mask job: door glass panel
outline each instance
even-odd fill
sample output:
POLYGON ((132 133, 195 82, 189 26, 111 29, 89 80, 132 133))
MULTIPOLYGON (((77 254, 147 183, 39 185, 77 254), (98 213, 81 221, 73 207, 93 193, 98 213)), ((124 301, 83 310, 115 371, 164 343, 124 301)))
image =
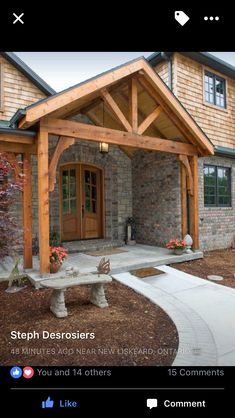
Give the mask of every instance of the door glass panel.
POLYGON ((92 213, 96 213, 97 211, 97 173, 92 171, 87 170, 86 169, 84 173, 85 191, 85 211, 92 213))
POLYGON ((90 183, 90 171, 86 170, 85 171, 85 181, 86 183, 90 183))
POLYGON ((71 169, 70 172, 70 182, 76 182, 76 170, 75 169, 71 169))
POLYGON ((69 201, 68 200, 64 200, 63 203, 63 213, 65 214, 69 212, 69 201))
POLYGON ((92 210, 91 206, 91 202, 90 198, 86 198, 85 206, 85 210, 88 212, 91 212, 92 210))
POLYGON ((70 183, 70 198, 72 198, 76 197, 76 183, 70 183))
POLYGON ((92 200, 92 212, 95 213, 96 213, 96 201, 94 200, 92 200))
POLYGON ((76 199, 77 195, 76 190, 76 169, 71 169, 67 170, 63 170, 62 175, 62 192, 63 206, 62 204, 63 210, 63 214, 76 213, 77 206, 76 199))
POLYGON ((96 187, 93 186, 92 189, 92 199, 96 199, 96 187))
POLYGON ((85 192, 86 198, 90 198, 90 185, 86 184, 85 187, 85 192))
POLYGON ((68 185, 63 185, 63 199, 67 199, 68 197, 68 185))
POLYGON ((68 170, 64 170, 62 174, 62 181, 63 185, 68 184, 68 170))
POLYGON ((93 185, 96 185, 96 173, 95 172, 91 172, 91 181, 93 185))

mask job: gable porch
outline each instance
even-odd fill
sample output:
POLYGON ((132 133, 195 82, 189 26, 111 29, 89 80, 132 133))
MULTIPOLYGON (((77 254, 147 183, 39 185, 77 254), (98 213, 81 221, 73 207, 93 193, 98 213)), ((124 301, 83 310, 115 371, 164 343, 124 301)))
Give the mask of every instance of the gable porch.
POLYGON ((111 229, 117 227, 117 240, 123 234, 125 219, 129 216, 135 216, 137 223, 137 241, 153 243, 158 233, 162 242, 174 232, 184 236, 188 231, 194 240, 194 250, 199 248, 198 217, 198 157, 213 154, 213 147, 207 138, 171 92, 144 59, 139 59, 28 107, 19 120, 17 132, 0 134, 0 151, 8 152, 13 156, 22 154, 25 177, 23 197, 24 251, 24 268, 32 268, 32 159, 36 157, 37 163, 39 247, 40 271, 42 275, 49 272, 49 250, 50 216, 51 211, 51 223, 55 222, 52 209, 59 205, 60 230, 67 239, 77 237, 83 239, 107 237, 107 221, 111 229), (99 154, 101 144, 108 144, 109 152, 105 155, 99 154))

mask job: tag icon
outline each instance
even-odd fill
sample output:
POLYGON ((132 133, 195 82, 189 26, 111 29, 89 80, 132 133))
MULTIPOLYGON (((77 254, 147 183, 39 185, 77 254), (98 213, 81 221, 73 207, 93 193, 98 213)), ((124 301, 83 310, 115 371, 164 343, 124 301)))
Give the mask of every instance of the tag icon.
POLYGON ((175 20, 182 26, 183 26, 187 23, 190 18, 182 11, 175 11, 174 14, 175 20))

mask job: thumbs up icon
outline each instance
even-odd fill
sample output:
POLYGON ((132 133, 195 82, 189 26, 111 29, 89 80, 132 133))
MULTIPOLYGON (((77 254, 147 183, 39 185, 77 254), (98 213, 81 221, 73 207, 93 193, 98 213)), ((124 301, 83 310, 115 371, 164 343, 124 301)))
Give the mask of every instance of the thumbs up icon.
POLYGON ((49 396, 46 401, 42 401, 42 408, 53 408, 54 404, 54 402, 55 401, 51 400, 50 396, 49 396))

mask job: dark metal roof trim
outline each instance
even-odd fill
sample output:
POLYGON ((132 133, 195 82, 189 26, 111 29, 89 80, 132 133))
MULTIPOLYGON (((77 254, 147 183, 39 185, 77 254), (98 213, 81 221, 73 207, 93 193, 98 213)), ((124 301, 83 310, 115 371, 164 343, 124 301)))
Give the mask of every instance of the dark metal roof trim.
POLYGON ((14 115, 12 117, 9 122, 9 126, 13 128, 17 128, 17 125, 20 120, 25 116, 26 112, 26 110, 24 109, 18 109, 14 115))
MULTIPOLYGON (((224 61, 207 52, 179 52, 179 54, 186 56, 202 64, 210 67, 214 69, 219 72, 224 74, 231 78, 235 79, 235 67, 224 61)), ((156 65, 165 59, 164 55, 169 57, 173 55, 174 52, 156 52, 147 57, 147 59, 152 66, 156 65)))
POLYGON ((14 135, 27 136, 31 137, 35 137, 37 133, 35 131, 31 131, 19 129, 8 128, 0 127, 0 133, 14 135))
POLYGON ((155 52, 145 59, 151 64, 149 65, 154 66, 156 65, 162 61, 165 60, 166 57, 170 58, 173 54, 175 52, 155 52))
POLYGON ((216 146, 214 147, 215 151, 215 155, 226 157, 235 158, 235 149, 231 148, 224 147, 220 146, 216 146))
POLYGON ((26 64, 15 54, 12 52, 0 52, 1 55, 7 60, 11 63, 29 79, 43 92, 48 96, 49 96, 55 93, 55 90, 51 87, 39 76, 26 64))

